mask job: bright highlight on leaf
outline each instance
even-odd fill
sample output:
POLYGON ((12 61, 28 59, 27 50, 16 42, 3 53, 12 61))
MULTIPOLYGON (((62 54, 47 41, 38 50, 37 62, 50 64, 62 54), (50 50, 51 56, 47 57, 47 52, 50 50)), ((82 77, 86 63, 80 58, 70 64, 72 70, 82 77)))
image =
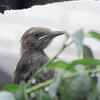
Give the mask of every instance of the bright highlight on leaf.
POLYGON ((48 65, 48 68, 58 68, 65 69, 66 70, 68 66, 68 63, 67 63, 63 61, 54 61, 56 62, 52 62, 52 63, 48 65))
POLYGON ((77 47, 79 55, 81 55, 83 51, 83 44, 84 34, 83 30, 80 30, 71 35, 70 36, 75 43, 77 47))

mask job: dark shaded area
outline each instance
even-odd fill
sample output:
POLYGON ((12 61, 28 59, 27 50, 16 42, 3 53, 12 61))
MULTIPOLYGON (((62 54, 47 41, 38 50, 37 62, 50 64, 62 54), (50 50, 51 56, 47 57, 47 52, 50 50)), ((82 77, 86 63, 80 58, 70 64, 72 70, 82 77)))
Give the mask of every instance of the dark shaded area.
MULTIPOLYGON (((4 13, 5 10, 10 10, 11 9, 17 10, 17 9, 25 9, 25 8, 29 8, 35 5, 44 5, 44 4, 48 4, 48 3, 54 3, 54 2, 63 2, 63 1, 75 1, 75 0, 0 0, 0 13, 4 13)), ((76 1, 77 1, 77 0, 76 1)))
POLYGON ((0 87, 4 85, 12 83, 12 79, 7 73, 0 69, 0 87))

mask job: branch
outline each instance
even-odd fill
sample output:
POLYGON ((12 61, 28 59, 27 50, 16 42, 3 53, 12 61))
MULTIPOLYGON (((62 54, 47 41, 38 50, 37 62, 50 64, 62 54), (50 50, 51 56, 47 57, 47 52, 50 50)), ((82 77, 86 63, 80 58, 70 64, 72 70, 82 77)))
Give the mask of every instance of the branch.
MULTIPOLYGON (((82 72, 78 72, 64 76, 62 77, 65 79, 71 78, 79 75, 88 75, 90 73, 100 72, 100 69, 95 69, 93 70, 86 70, 82 72)), ((27 94, 33 92, 31 91, 35 91, 49 85, 53 82, 53 79, 52 79, 50 80, 49 80, 45 82, 39 84, 27 89, 26 92, 27 94)))
POLYGON ((67 47, 71 44, 73 43, 71 41, 70 43, 66 45, 66 42, 67 38, 66 38, 61 48, 54 57, 42 66, 31 78, 25 86, 27 88, 32 82, 32 80, 38 76, 50 63, 55 60, 58 55, 67 47))
POLYGON ((42 5, 50 3, 58 2, 69 1, 78 1, 76 0, 0 0, 0 13, 4 13, 5 10, 13 10, 22 9, 29 8, 36 5, 42 5))

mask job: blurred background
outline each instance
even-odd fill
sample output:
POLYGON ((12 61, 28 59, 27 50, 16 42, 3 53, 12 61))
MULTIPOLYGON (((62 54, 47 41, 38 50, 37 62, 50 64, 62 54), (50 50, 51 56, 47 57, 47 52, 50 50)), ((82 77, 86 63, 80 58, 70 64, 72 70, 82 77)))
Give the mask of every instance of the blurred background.
MULTIPOLYGON (((80 29, 84 29, 84 32, 87 32, 91 30, 95 30, 99 32, 100 32, 100 1, 98 0, 79 0, 81 1, 66 2, 51 4, 46 5, 42 6, 34 6, 31 8, 23 10, 20 10, 6 11, 4 15, 0 14, 0 84, 4 84, 5 83, 2 83, 6 81, 10 83, 12 79, 15 68, 17 63, 20 58, 20 39, 22 35, 28 28, 33 27, 46 27, 52 29, 50 30, 60 31, 64 30, 70 33, 71 34, 80 29), (7 79, 6 77, 7 75, 7 79)), ((63 36, 59 36, 53 40, 49 47, 45 49, 46 54, 51 58, 56 53, 59 48, 60 50, 61 44, 62 44, 65 37, 63 36)), ((78 58, 77 54, 77 50, 75 46, 76 45, 73 45, 69 47, 61 54, 60 54, 59 58, 64 60, 66 61, 70 61, 78 58)), ((95 58, 96 58, 100 59, 100 54, 99 56, 100 50, 100 44, 98 41, 91 39, 86 39, 85 42, 85 44, 89 45, 92 49, 94 52, 95 58)))

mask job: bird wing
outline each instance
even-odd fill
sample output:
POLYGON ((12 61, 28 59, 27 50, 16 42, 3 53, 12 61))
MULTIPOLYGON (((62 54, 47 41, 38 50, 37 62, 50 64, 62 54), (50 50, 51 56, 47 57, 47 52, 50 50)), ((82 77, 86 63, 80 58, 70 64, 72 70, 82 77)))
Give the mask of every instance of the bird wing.
POLYGON ((19 81, 25 80, 25 78, 27 75, 28 69, 29 71, 29 66, 30 66, 28 62, 29 62, 29 55, 27 53, 23 55, 20 59, 17 65, 16 69, 14 73, 14 83, 20 84, 19 83, 21 82, 19 81))

